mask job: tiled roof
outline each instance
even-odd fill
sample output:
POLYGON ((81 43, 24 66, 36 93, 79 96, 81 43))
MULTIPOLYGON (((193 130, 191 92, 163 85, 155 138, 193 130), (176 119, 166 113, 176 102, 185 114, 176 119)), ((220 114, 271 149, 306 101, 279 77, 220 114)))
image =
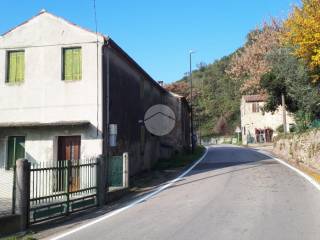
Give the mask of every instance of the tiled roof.
POLYGON ((247 95, 243 96, 245 101, 248 102, 261 102, 266 101, 266 96, 262 95, 247 95))

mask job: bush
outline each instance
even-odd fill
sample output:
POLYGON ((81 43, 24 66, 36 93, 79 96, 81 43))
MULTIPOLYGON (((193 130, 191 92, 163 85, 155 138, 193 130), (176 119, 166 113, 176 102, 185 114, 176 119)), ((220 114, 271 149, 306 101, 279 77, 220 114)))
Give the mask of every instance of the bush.
POLYGON ((280 125, 276 128, 276 132, 279 133, 283 133, 284 132, 283 125, 282 123, 281 125, 280 125))

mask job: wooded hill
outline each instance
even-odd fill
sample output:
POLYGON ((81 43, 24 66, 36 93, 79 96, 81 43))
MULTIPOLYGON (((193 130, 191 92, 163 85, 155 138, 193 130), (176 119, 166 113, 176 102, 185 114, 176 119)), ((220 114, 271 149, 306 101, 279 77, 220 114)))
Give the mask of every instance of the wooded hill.
MULTIPOLYGON (((197 70, 193 72, 195 91, 194 105, 195 121, 202 130, 203 135, 229 135, 233 134, 235 127, 240 124, 240 113, 239 109, 241 95, 250 94, 264 94, 267 98, 263 111, 274 112, 281 104, 281 95, 285 98, 286 109, 294 115, 296 122, 295 131, 305 131, 314 127, 320 127, 320 7, 320 0, 302 0, 302 5, 294 6, 288 18, 283 21, 273 20, 252 31, 248 34, 246 43, 234 53, 208 65, 200 64, 197 70)), ((184 78, 167 86, 169 90, 190 98, 189 78, 184 78)))
MULTIPOLYGON (((241 96, 239 90, 241 83, 240 81, 235 81, 226 74, 226 71, 229 67, 232 55, 221 58, 210 65, 203 64, 199 64, 197 70, 193 71, 192 75, 193 81, 193 99, 194 119, 196 131, 197 130, 201 129, 201 136, 227 135, 231 135, 234 133, 235 127, 240 125, 240 100, 241 96)), ((186 96, 189 101, 190 99, 190 82, 189 75, 176 82, 165 86, 170 91, 186 96)))

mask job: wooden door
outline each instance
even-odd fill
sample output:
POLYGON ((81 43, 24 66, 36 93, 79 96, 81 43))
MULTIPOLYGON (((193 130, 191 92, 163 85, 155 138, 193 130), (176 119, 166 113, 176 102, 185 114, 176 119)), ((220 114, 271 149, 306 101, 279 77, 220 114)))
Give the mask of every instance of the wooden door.
POLYGON ((80 186, 80 173, 78 165, 79 167, 80 154, 81 140, 81 136, 62 136, 58 138, 58 160, 61 161, 70 161, 69 164, 70 168, 68 168, 69 174, 69 179, 67 179, 68 183, 69 191, 73 192, 79 190, 80 186))

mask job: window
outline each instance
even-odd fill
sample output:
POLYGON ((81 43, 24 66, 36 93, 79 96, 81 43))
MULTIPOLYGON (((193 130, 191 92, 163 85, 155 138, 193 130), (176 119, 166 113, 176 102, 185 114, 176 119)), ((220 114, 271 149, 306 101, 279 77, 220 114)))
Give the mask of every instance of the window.
POLYGON ((258 102, 254 102, 253 104, 252 102, 252 112, 254 112, 255 113, 260 111, 259 103, 258 102))
POLYGON ((23 136, 10 136, 8 139, 8 154, 6 168, 8 170, 13 168, 14 165, 15 167, 16 160, 20 159, 21 158, 25 158, 25 137, 23 136))
POLYGON ((9 83, 20 83, 24 81, 25 60, 24 51, 8 51, 7 54, 7 71, 6 82, 9 83))
POLYGON ((75 48, 64 48, 63 51, 63 80, 81 80, 82 78, 82 57, 81 50, 80 46, 75 48))

